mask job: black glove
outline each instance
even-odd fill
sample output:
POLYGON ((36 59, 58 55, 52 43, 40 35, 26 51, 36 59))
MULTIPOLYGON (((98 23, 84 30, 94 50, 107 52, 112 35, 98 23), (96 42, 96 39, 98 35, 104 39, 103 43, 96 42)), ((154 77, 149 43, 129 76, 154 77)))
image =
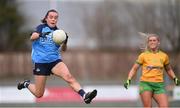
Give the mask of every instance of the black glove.
POLYGON ((65 31, 66 35, 66 38, 64 42, 64 44, 67 44, 69 36, 68 36, 66 32, 65 31))
POLYGON ((178 86, 180 84, 180 80, 176 77, 173 79, 176 86, 178 86))
POLYGON ((131 80, 130 79, 126 80, 126 82, 124 83, 124 87, 127 89, 128 89, 131 83, 131 80))
POLYGON ((46 38, 46 35, 48 35, 52 32, 42 32, 44 33, 40 33, 39 37, 41 37, 46 38))

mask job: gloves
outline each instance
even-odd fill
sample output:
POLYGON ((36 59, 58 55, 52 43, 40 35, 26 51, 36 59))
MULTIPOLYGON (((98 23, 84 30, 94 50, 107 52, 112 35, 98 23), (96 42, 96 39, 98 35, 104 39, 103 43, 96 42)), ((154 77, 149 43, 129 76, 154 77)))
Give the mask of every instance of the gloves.
POLYGON ((180 80, 176 77, 173 79, 176 86, 178 86, 180 84, 180 80))
POLYGON ((65 31, 66 35, 66 38, 64 42, 64 44, 68 44, 67 43, 69 37, 65 31))
POLYGON ((47 35, 51 33, 52 32, 43 32, 45 33, 40 33, 39 37, 41 37, 45 38, 46 36, 47 35))
POLYGON ((126 80, 126 82, 124 83, 124 87, 127 89, 128 89, 131 83, 131 80, 130 79, 126 80))

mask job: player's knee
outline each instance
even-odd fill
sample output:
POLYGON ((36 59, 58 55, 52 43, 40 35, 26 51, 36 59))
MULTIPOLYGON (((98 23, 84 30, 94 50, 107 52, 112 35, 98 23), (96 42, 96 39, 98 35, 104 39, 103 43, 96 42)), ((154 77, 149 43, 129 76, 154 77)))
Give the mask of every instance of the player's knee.
POLYGON ((37 98, 41 98, 43 95, 44 94, 40 94, 36 95, 37 98))
POLYGON ((160 108, 168 108, 168 105, 159 105, 160 108))
POLYGON ((168 103, 161 103, 160 102, 159 107, 167 108, 168 107, 168 103))
POLYGON ((37 98, 41 98, 42 97, 44 93, 39 93, 35 95, 37 98))
POLYGON ((143 103, 144 105, 144 107, 152 107, 152 104, 150 103, 143 103))

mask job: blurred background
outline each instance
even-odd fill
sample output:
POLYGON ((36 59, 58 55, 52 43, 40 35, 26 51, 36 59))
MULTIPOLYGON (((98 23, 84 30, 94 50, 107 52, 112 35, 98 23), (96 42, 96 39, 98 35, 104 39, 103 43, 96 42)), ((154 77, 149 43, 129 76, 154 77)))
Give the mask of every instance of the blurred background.
MULTIPOLYGON (((68 85, 61 79, 54 76, 50 76, 47 81, 47 89, 44 97, 40 99, 37 99, 30 94, 27 90, 18 91, 16 88, 16 84, 20 81, 26 79, 31 79, 33 83, 33 80, 31 54, 31 49, 30 34, 45 16, 46 12, 50 9, 56 9, 59 13, 59 20, 57 26, 67 32, 69 36, 68 50, 62 53, 63 55, 63 60, 68 66, 70 71, 86 90, 90 90, 93 88, 97 88, 99 93, 93 104, 89 105, 89 107, 102 106, 116 107, 143 106, 139 99, 138 90, 139 77, 141 74, 140 70, 133 79, 131 89, 126 91, 123 87, 123 84, 131 67, 141 52, 141 48, 144 48, 145 39, 138 34, 138 32, 150 33, 154 33, 159 35, 161 39, 161 49, 169 54, 171 64, 176 74, 180 79, 180 67, 179 63, 180 59, 180 0, 0 0, 0 70, 0 106, 63 106, 85 106, 75 94, 73 94, 68 85)), ((165 74, 165 80, 167 92, 169 98, 170 106, 174 107, 179 106, 178 102, 180 102, 180 88, 174 86, 173 81, 165 74)))

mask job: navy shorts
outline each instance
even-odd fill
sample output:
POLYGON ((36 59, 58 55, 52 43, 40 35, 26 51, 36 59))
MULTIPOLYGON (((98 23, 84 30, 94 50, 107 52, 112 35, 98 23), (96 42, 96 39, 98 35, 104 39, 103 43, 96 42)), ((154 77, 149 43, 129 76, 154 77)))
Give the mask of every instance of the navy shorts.
POLYGON ((50 76, 48 75, 53 74, 52 71, 51 71, 54 66, 60 62, 61 62, 63 61, 59 59, 55 61, 50 63, 35 63, 34 65, 33 74, 35 75, 39 75, 50 76))

